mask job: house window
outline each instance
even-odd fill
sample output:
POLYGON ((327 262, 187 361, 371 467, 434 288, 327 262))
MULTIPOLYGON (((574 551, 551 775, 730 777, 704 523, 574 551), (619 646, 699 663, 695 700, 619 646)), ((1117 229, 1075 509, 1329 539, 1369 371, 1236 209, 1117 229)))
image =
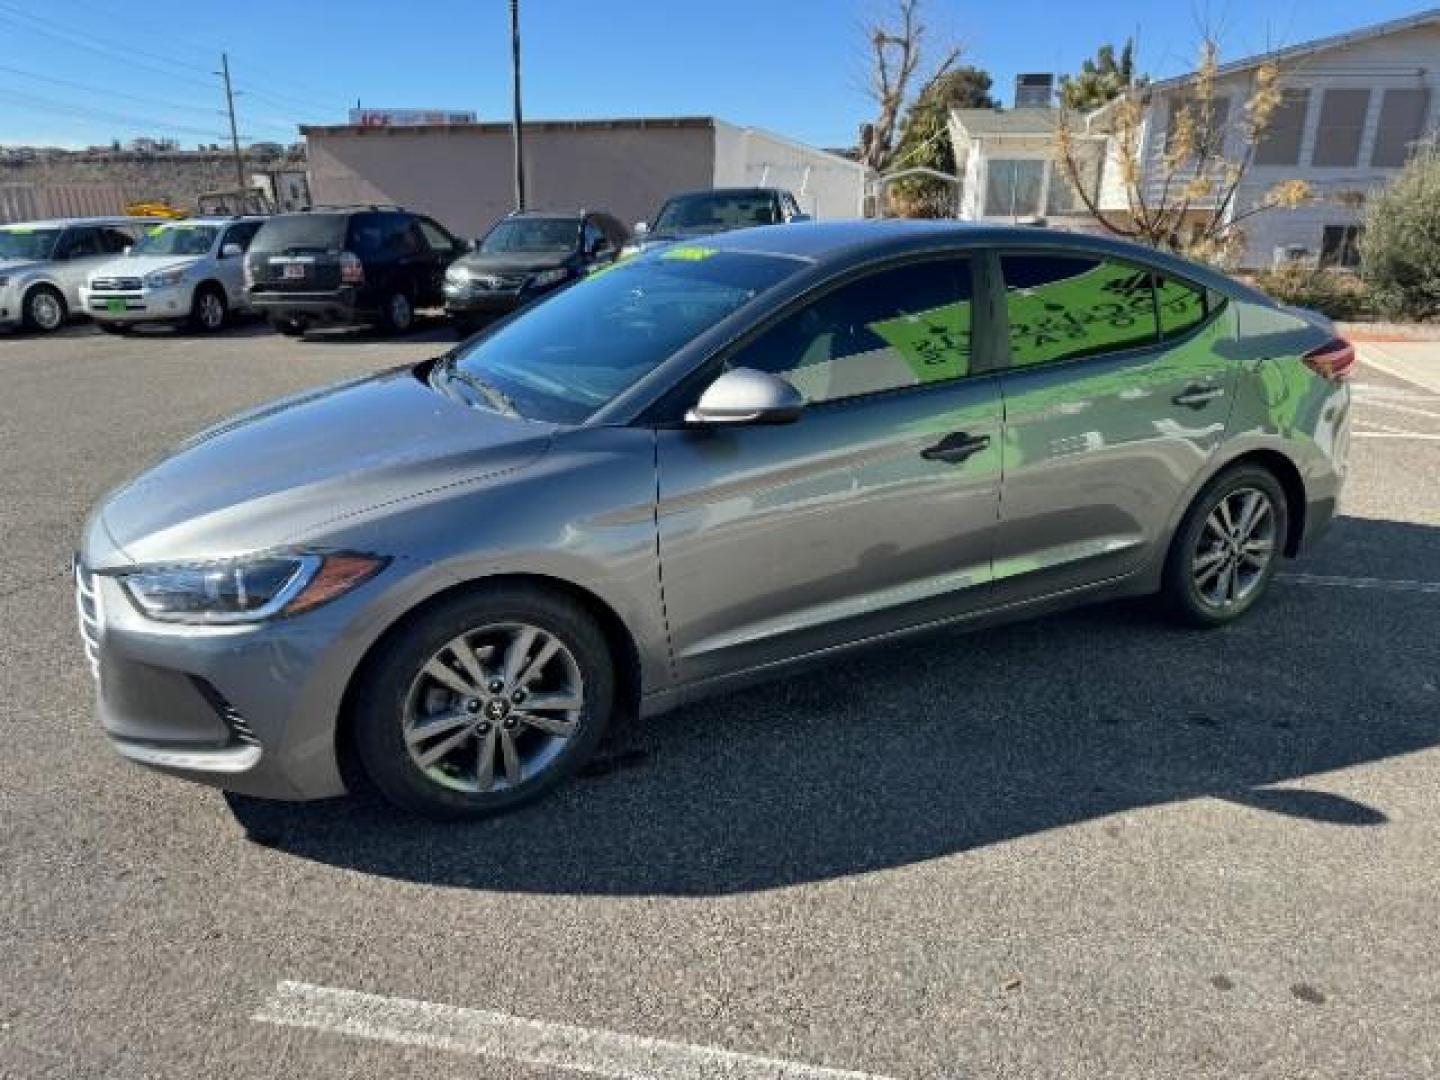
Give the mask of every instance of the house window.
POLYGON ((1196 129, 1196 149, 1204 148, 1208 156, 1215 156, 1223 153, 1225 128, 1228 120, 1231 99, 1224 97, 1214 97, 1207 106, 1204 102, 1182 97, 1171 97, 1169 101, 1169 110, 1164 144, 1166 153, 1171 152, 1180 116, 1184 111, 1189 110, 1196 129))
POLYGON ((1371 95, 1370 89, 1331 88, 1324 91, 1311 164, 1318 167, 1349 167, 1358 164, 1360 146, 1371 95))
MULTIPOLYGON (((1052 215, 1080 213, 1084 205, 1066 167, 1059 163, 1051 163, 1046 213, 1052 215)), ((1099 154, 1083 151, 1076 155, 1075 163, 1080 182, 1092 199, 1097 199, 1100 181, 1101 161, 1099 154)))
POLYGON ((1360 264, 1358 244, 1362 229, 1357 223, 1345 225, 1326 225, 1323 230, 1319 263, 1323 267, 1340 267, 1352 269, 1358 268, 1360 264))
POLYGON ((1281 101, 1272 114, 1268 125, 1255 147, 1254 162, 1257 166, 1293 166, 1299 163, 1300 150, 1309 99, 1309 89, 1292 89, 1284 91, 1281 101))
POLYGON ((1384 94, 1370 165, 1377 167, 1402 167, 1408 159, 1415 143, 1421 139, 1430 103, 1430 92, 1428 88, 1407 88, 1403 89, 1387 89, 1384 94))
POLYGON ((1040 203, 1046 164, 1043 159, 999 159, 988 162, 984 216, 995 217, 1005 216, 1014 217, 1038 215, 1041 211, 1040 203))

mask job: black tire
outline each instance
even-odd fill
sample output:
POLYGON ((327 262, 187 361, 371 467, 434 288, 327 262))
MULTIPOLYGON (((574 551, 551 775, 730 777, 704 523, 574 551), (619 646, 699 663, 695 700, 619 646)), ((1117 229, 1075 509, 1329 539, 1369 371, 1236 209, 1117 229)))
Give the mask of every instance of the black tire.
POLYGON ((130 335, 133 331, 133 327, 129 324, 124 323, 108 322, 96 320, 95 324, 101 332, 108 334, 119 336, 130 335))
POLYGON ((208 283, 197 288, 192 299, 192 307, 186 322, 187 329, 196 333, 211 334, 221 331, 229 320, 229 309, 223 289, 208 283))
POLYGON ((380 329, 387 334, 403 334, 409 332, 414 326, 415 318, 413 302, 407 292, 395 291, 387 295, 381 304, 378 324, 380 329))
POLYGON ((367 775, 387 799, 403 809, 438 820, 475 819, 510 810, 537 799, 573 775, 591 757, 603 737, 612 712, 615 681, 612 656, 598 624, 581 607, 562 596, 532 586, 502 583, 477 587, 420 614, 372 658, 357 687, 352 732, 356 751, 367 775), (584 703, 574 732, 541 772, 514 785, 486 792, 457 791, 428 776, 411 755, 405 743, 404 716, 411 689, 425 664, 455 638, 482 628, 510 622, 525 623, 559 639, 575 659, 583 684, 584 703))
POLYGON ((1177 530, 1167 558, 1162 588, 1162 598, 1173 615, 1181 621, 1200 627, 1218 627, 1234 622, 1245 615, 1265 594, 1286 548, 1289 526, 1287 501, 1283 487, 1272 472, 1260 465, 1242 464, 1226 470, 1212 479, 1195 498, 1177 530), (1264 567, 1253 577, 1254 584, 1244 595, 1223 603, 1217 603, 1203 591, 1196 577, 1202 539, 1216 552, 1226 544, 1211 530, 1207 531, 1207 520, 1226 499, 1247 489, 1263 494, 1269 501, 1269 513, 1273 514, 1273 530, 1269 538, 1270 552, 1264 567))
POLYGON ((29 332, 44 333, 54 333, 64 326, 69 317, 68 306, 62 294, 51 285, 38 285, 29 290, 22 301, 21 320, 23 329, 29 332))
POLYGON ((295 320, 272 316, 267 320, 276 331, 283 335, 291 337, 302 337, 306 329, 303 323, 295 320))

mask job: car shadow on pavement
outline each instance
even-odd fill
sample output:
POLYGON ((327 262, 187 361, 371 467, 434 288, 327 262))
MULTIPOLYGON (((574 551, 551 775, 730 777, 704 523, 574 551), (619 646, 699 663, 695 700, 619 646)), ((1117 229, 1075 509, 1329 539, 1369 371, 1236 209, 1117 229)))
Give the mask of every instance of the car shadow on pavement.
MULTIPOLYGON (((949 632, 874 649, 781 682, 691 706, 632 728, 618 757, 546 799, 512 815, 477 823, 438 825, 405 817, 368 795, 305 805, 231 797, 232 810, 251 838, 306 859, 399 879, 473 889, 607 895, 714 895, 787 886, 909 865, 1056 828, 1181 800, 1215 797, 1246 813, 1283 814, 1313 827, 1383 827, 1386 813, 1301 778, 1440 744, 1435 594, 1373 591, 1283 580, 1247 621, 1221 631, 1176 628, 1144 602, 1124 602, 972 634, 949 632)), ((1440 581, 1440 528, 1345 518, 1320 557, 1285 566, 1301 574, 1354 574, 1440 581)))

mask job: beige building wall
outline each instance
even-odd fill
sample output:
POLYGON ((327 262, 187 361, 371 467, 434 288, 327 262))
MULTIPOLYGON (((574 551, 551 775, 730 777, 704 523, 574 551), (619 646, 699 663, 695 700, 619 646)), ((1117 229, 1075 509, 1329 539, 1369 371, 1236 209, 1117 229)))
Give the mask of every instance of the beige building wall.
MULTIPOLYGON (((315 203, 394 203, 429 214, 456 233, 470 238, 482 233, 513 206, 512 149, 509 127, 503 123, 405 128, 311 127, 304 130, 308 141, 311 185, 315 203)), ((675 191, 711 187, 714 174, 715 132, 709 119, 526 123, 524 140, 528 203, 532 209, 557 210, 586 208, 610 211, 628 226, 654 215, 664 198, 675 191)))

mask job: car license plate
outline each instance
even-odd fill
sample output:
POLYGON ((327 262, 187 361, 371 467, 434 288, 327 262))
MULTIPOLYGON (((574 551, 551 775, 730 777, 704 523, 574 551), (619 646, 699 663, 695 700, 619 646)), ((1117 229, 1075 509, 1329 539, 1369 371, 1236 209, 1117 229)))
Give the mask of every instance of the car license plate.
POLYGON ((306 268, 304 264, 298 263, 289 263, 284 266, 284 271, 283 276, 287 279, 300 279, 306 277, 306 268))
POLYGON ((107 301, 106 305, 106 309, 110 312, 122 313, 126 311, 126 304, 125 300, 117 298, 112 298, 107 301))

